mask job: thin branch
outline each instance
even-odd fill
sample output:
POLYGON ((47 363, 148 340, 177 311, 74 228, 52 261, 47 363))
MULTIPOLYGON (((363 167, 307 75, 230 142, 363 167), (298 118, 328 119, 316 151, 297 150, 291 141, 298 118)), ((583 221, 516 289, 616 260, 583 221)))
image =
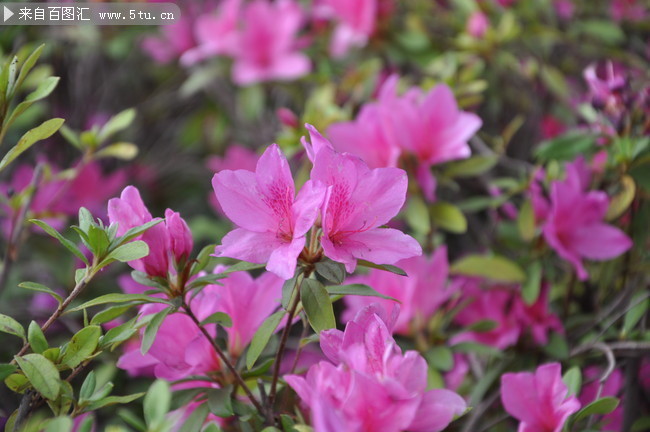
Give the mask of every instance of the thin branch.
POLYGON ((251 402, 260 413, 264 413, 264 410, 251 391, 240 374, 217 343, 200 322, 188 305, 184 302, 182 306, 186 313, 199 329, 204 336, 210 343, 221 360, 226 366, 237 382, 242 388, 251 402))

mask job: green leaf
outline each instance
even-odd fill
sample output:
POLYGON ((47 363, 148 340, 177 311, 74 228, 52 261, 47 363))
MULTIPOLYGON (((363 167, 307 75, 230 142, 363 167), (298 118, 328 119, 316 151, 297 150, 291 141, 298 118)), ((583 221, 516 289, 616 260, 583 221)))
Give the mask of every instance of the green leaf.
POLYGON ((74 312, 94 306, 111 303, 124 303, 128 302, 145 303, 157 303, 169 305, 173 305, 169 301, 159 298, 149 296, 142 294, 129 294, 114 293, 110 294, 107 294, 88 301, 79 306, 69 309, 68 312, 74 312))
POLYGON ((450 271, 451 274, 485 278, 497 281, 505 282, 520 283, 526 279, 526 275, 519 265, 504 257, 496 255, 470 255, 458 260, 451 266, 450 271))
POLYGON ((116 260, 122 262, 127 262, 137 260, 146 257, 149 253, 149 248, 147 244, 143 241, 139 240, 124 244, 120 246, 108 254, 104 261, 111 260, 116 260))
POLYGON ((328 293, 323 284, 316 280, 312 279, 304 279, 301 285, 300 291, 302 303, 309 322, 316 333, 336 327, 336 322, 331 301, 328 293))
POLYGON ((40 125, 26 132, 19 140, 17 144, 8 151, 0 162, 0 172, 6 168, 9 164, 33 145, 37 142, 50 137, 60 128, 64 121, 63 119, 55 118, 44 122, 40 125))
POLYGON ((74 368, 93 354, 98 344, 101 333, 101 328, 95 324, 82 329, 74 335, 68 344, 62 357, 61 362, 72 368, 74 368))
POLYGON ((281 304, 284 309, 288 311, 289 307, 293 302, 299 291, 299 287, 297 287, 297 281, 299 277, 302 277, 302 273, 298 272, 290 279, 286 280, 283 284, 282 289, 282 293, 281 304))
POLYGON ((63 298, 57 293, 48 287, 39 283, 31 282, 21 282, 18 286, 25 289, 46 293, 50 295, 56 299, 59 305, 63 302, 63 298))
POLYGON ((496 321, 488 319, 482 319, 477 321, 476 321, 463 329, 464 331, 483 332, 488 332, 493 330, 498 327, 498 323, 496 321))
POLYGON ((336 262, 329 259, 317 262, 315 265, 316 272, 321 276, 330 282, 337 284, 341 284, 345 280, 346 274, 345 266, 341 263, 336 262))
POLYGON ((54 418, 47 421, 47 426, 43 432, 68 432, 72 431, 73 425, 73 421, 70 417, 64 416, 61 416, 54 418))
POLYGON ((171 402, 171 392, 169 383, 163 380, 156 380, 150 387, 144 398, 143 405, 144 415, 146 424, 151 430, 156 425, 160 424, 164 420, 165 416, 169 410, 171 402))
POLYGON ((206 268, 210 261, 211 256, 214 252, 215 248, 215 244, 210 244, 201 249, 195 260, 194 264, 192 266, 190 273, 192 275, 196 274, 202 270, 206 268))
POLYGON ((474 156, 466 159, 447 163, 443 173, 445 176, 454 178, 457 177, 463 178, 464 177, 471 177, 480 175, 490 170, 498 163, 498 156, 474 156))
POLYGON ((17 321, 11 317, 6 315, 0 314, 0 331, 5 333, 10 334, 17 336, 26 341, 26 334, 24 329, 22 325, 17 321))
POLYGON ((195 408, 194 410, 181 426, 180 430, 184 432, 200 432, 204 424, 209 411, 208 405, 204 403, 195 408))
POLYGON ((423 199, 418 196, 412 196, 408 201, 405 213, 406 220, 416 233, 425 234, 431 232, 431 220, 427 206, 423 199))
POLYGON ((614 397, 604 397, 593 402, 587 405, 575 414, 574 422, 577 422, 592 415, 604 415, 608 414, 612 412, 616 409, 620 402, 618 398, 614 397))
POLYGON ((542 279, 542 263, 539 261, 535 261, 527 267, 528 273, 526 280, 522 285, 522 298, 527 305, 532 305, 537 301, 541 289, 542 279))
POLYGON ((104 256, 109 246, 110 241, 109 240, 108 235, 104 228, 102 228, 93 224, 88 227, 87 234, 88 247, 94 255, 99 257, 104 256))
POLYGON ((402 269, 398 267, 393 265, 383 264, 377 264, 364 260, 357 260, 358 266, 377 269, 390 272, 396 274, 403 276, 407 276, 407 273, 402 269))
POLYGON ((595 136, 581 131, 571 131, 553 139, 542 142, 536 150, 535 155, 539 160, 544 161, 556 160, 561 161, 568 161, 573 159, 580 154, 587 154, 595 144, 595 136))
POLYGON ((27 377, 20 373, 15 373, 8 376, 5 380, 5 385, 11 390, 16 393, 22 394, 26 390, 30 387, 30 383, 27 377))
POLYGON ((135 144, 126 142, 117 142, 101 149, 95 153, 95 158, 102 158, 111 157, 119 159, 128 161, 133 159, 137 156, 138 152, 138 148, 135 144))
POLYGON ((203 320, 199 325, 204 326, 211 323, 218 324, 224 327, 232 327, 233 324, 230 316, 223 312, 215 312, 203 320))
POLYGON ((533 209, 532 204, 530 200, 526 200, 523 204, 519 212, 517 219, 517 225, 519 233, 521 237, 524 241, 531 241, 535 236, 536 231, 535 226, 535 221, 533 209))
POLYGON ((28 341, 33 351, 37 353, 42 354, 48 347, 48 343, 39 325, 35 321, 31 321, 31 322, 28 328, 28 341))
POLYGON ((98 140, 100 143, 103 142, 114 134, 123 130, 130 126, 135 118, 137 112, 132 108, 130 108, 121 112, 114 116, 103 126, 98 134, 98 140))
POLYGON ((101 345, 102 349, 110 345, 125 341, 129 339, 136 333, 137 329, 136 324, 137 318, 133 318, 125 323, 112 328, 106 332, 106 333, 101 339, 101 345))
POLYGON ((125 232, 125 234, 119 238, 116 245, 120 246, 126 243, 140 235, 146 231, 150 228, 164 221, 161 219, 155 219, 151 221, 139 226, 131 228, 125 232))
POLYGON ((629 208, 633 201, 636 193, 636 186, 633 178, 628 175, 621 176, 620 187, 620 191, 611 198, 609 204, 605 218, 605 220, 610 221, 614 220, 620 216, 629 208))
POLYGON ((154 315, 145 328, 142 340, 141 347, 141 354, 144 355, 148 352, 152 345, 155 340, 156 335, 165 318, 174 311, 174 308, 166 308, 154 314, 154 315))
POLYGON ((34 353, 25 355, 21 357, 16 356, 14 357, 20 368, 36 391, 38 391, 45 398, 51 400, 55 400, 59 394, 60 388, 59 382, 60 378, 59 372, 54 364, 40 354, 34 353))
POLYGON ((83 254, 73 242, 64 237, 55 229, 45 222, 41 220, 36 219, 32 219, 28 221, 35 224, 41 228, 49 235, 56 239, 65 247, 71 252, 78 258, 83 261, 87 265, 89 265, 88 261, 83 254))
POLYGON ((17 90, 19 90, 22 84, 36 63, 40 56, 44 48, 45 44, 41 44, 40 46, 36 48, 22 64, 20 72, 16 81, 12 89, 6 89, 10 92, 10 97, 14 97, 13 96, 17 90))
POLYGON ((249 262, 241 261, 229 267, 224 271, 218 274, 224 276, 235 272, 242 271, 247 271, 259 269, 264 268, 266 264, 251 263, 249 262))
POLYGON ((94 325, 98 325, 106 323, 113 320, 118 317, 122 315, 129 309, 134 306, 129 304, 124 306, 116 306, 110 307, 98 313, 91 319, 90 324, 94 325))
POLYGON ((251 369, 263 351, 272 335, 275 331, 283 317, 287 312, 283 309, 281 309, 276 312, 265 319, 264 321, 256 331, 246 354, 246 363, 247 369, 251 369))
POLYGON ((16 366, 12 364, 0 364, 0 381, 4 381, 8 376, 12 374, 17 370, 17 366, 16 366))
POLYGON ((437 370, 445 372, 450 371, 454 365, 453 354, 450 348, 445 346, 433 346, 430 350, 426 352, 424 356, 428 363, 430 365, 436 368, 437 370))
POLYGON ((565 373, 562 378, 563 381, 567 387, 568 391, 567 396, 575 395, 579 395, 581 389, 582 379, 580 367, 574 366, 565 373))
POLYGON ((232 404, 231 395, 232 390, 231 386, 228 386, 224 388, 210 390, 208 394, 208 406, 211 413, 219 417, 226 418, 230 417, 234 415, 232 404))
POLYGON ((639 297, 645 295, 645 293, 635 297, 631 300, 630 304, 637 304, 629 309, 625 315, 622 330, 622 335, 627 335, 636 325, 646 313, 650 307, 650 299, 646 298, 645 300, 638 302, 639 297))
MULTIPOLYGON (((26 97, 24 101, 18 104, 12 112, 5 120, 3 126, 6 131, 18 118, 22 114, 36 102, 49 96, 56 87, 59 81, 59 77, 48 77, 41 81, 36 89, 26 97)), ((63 119, 59 119, 63 123, 63 119)), ((56 130, 52 132, 53 134, 56 130)))
POLYGON ((491 346, 486 345, 475 342, 462 342, 452 346, 451 348, 454 352, 467 353, 475 353, 481 355, 503 357, 503 352, 491 346))
POLYGON ((438 201, 431 205, 431 216, 435 224, 448 231, 453 233, 460 234, 467 232, 467 221, 461 210, 457 207, 449 203, 438 201))
POLYGON ((90 399, 94 393, 96 388, 96 377, 94 371, 90 371, 86 377, 80 389, 79 396, 79 402, 81 403, 86 400, 90 399))
POLYGON ((383 298, 384 299, 398 301, 391 297, 382 294, 378 292, 371 287, 367 285, 363 284, 348 284, 346 285, 327 286, 325 287, 329 295, 349 295, 366 296, 383 298))
POLYGON ((569 357, 569 348, 566 340, 563 336, 558 333, 552 333, 547 344, 541 348, 554 359, 563 360, 569 357))
POLYGON ((108 396, 101 399, 93 402, 86 407, 85 410, 87 412, 94 411, 101 408, 108 406, 119 404, 128 404, 133 401, 142 397, 145 393, 136 393, 131 395, 121 396, 108 396))

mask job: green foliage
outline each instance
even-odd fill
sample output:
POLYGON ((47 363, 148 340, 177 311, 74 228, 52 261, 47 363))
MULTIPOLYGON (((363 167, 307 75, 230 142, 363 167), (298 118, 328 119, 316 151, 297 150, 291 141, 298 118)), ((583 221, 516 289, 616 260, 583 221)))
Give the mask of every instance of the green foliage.
POLYGON ((512 261, 504 257, 496 255, 469 255, 453 263, 450 269, 451 273, 465 276, 482 277, 496 281, 507 282, 523 282, 526 278, 525 274, 521 267, 512 261))
POLYGON ((246 368, 251 369, 264 350, 283 317, 286 315, 286 310, 281 309, 265 319, 255 333, 247 351, 246 356, 246 368))
POLYGON ((331 301, 328 292, 323 284, 316 280, 312 279, 304 279, 301 285, 300 290, 301 300, 306 314, 310 324, 314 331, 318 334, 322 331, 336 327, 336 322, 331 301))

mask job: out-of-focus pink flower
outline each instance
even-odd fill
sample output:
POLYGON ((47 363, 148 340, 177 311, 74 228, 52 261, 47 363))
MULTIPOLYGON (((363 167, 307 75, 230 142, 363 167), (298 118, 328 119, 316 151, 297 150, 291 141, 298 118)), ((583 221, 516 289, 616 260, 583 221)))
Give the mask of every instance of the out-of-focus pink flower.
POLYGON ((171 62, 196 45, 194 37, 194 17, 183 14, 175 23, 160 27, 161 34, 148 36, 143 39, 141 45, 142 49, 155 61, 163 64, 171 62))
POLYGON ((340 151, 347 151, 359 155, 372 167, 391 167, 396 166, 401 155, 415 158, 418 164, 417 170, 411 173, 418 181, 425 197, 431 202, 434 198, 436 181, 430 169, 432 165, 463 158, 469 157, 471 151, 466 141, 480 128, 482 122, 477 115, 459 110, 452 92, 445 84, 439 84, 424 96, 419 88, 413 87, 401 96, 397 95, 398 75, 393 75, 384 82, 379 93, 378 101, 364 106, 356 121, 334 124, 328 130, 335 148, 340 151))
POLYGON ((553 5, 557 15, 564 20, 568 20, 572 18, 574 13, 575 7, 572 0, 554 0, 553 5))
POLYGON ((94 417, 92 413, 85 413, 78 416, 73 419, 73 427, 71 432, 77 432, 81 430, 80 428, 90 422, 91 426, 88 430, 84 427, 84 431, 91 432, 95 432, 96 430, 94 417))
POLYGON ((551 115, 547 115, 542 118, 541 125, 541 134, 543 139, 550 139, 554 138, 559 135, 560 135, 566 131, 566 125, 560 121, 557 117, 551 115))
POLYGON ((368 430, 385 432, 410 431, 441 431, 458 415, 462 414, 466 408, 466 402, 456 393, 444 389, 426 390, 427 363, 415 350, 402 353, 392 337, 390 329, 396 317, 387 318, 379 306, 372 305, 363 309, 354 320, 348 323, 344 332, 333 330, 321 331, 321 348, 332 363, 321 362, 311 367, 306 376, 288 375, 284 378, 298 394, 304 404, 310 408, 312 423, 315 429, 320 432, 368 430))
POLYGON ((197 42, 197 46, 188 50, 181 56, 180 60, 183 65, 189 66, 207 58, 218 55, 234 55, 237 48, 238 27, 241 11, 241 6, 242 0, 224 0, 219 6, 215 13, 207 13, 197 18, 195 26, 195 37, 197 42))
MULTIPOLYGON (((624 380, 623 373, 618 369, 614 369, 603 385, 599 394, 599 388, 601 384, 599 380, 602 375, 602 370, 594 366, 584 369, 584 375, 583 380, 587 383, 583 386, 578 399, 583 406, 585 406, 593 402, 598 398, 611 396, 615 397, 619 397, 623 386, 624 380)), ((599 417, 600 426, 599 431, 610 431, 614 432, 622 430, 623 420, 623 407, 621 403, 617 408, 609 414, 599 417)))
MULTIPOLYGON (((369 285, 382 294, 394 298, 400 302, 400 308, 401 312, 395 326, 395 333, 407 335, 426 327, 427 323, 439 309, 453 294, 457 285, 447 285, 448 266, 446 246, 437 249, 431 258, 421 256, 399 261, 396 265, 405 270, 409 276, 405 277, 380 270, 371 270, 369 274, 348 279, 348 283, 361 283, 369 285)), ((352 320, 360 310, 372 303, 378 303, 388 310, 395 306, 395 301, 361 296, 346 296, 344 300, 347 307, 342 316, 344 322, 352 320)))
POLYGON ((237 48, 234 53, 234 63, 232 73, 234 81, 241 85, 247 85, 263 81, 276 80, 291 80, 307 74, 312 68, 308 57, 296 49, 296 35, 300 28, 304 19, 303 12, 298 4, 292 0, 279 0, 272 3, 267 0, 255 0, 245 6, 243 12, 242 27, 237 37, 237 48))
MULTIPOLYGON (((217 156, 211 156, 207 162, 207 166, 212 172, 217 173, 223 170, 237 170, 241 169, 251 171, 255 171, 256 165, 259 157, 253 150, 234 144, 228 146, 223 157, 217 156)), ((210 203, 217 212, 222 215, 224 214, 214 193, 210 193, 210 203)))
POLYGON ((465 355, 458 353, 453 353, 453 359, 454 365, 452 369, 448 372, 444 374, 445 385, 449 390, 456 391, 460 386, 463 382, 469 371, 470 370, 469 363, 465 355))
POLYGON ((470 299, 471 303, 462 309, 455 318, 456 322, 465 327, 483 320, 489 320, 496 323, 496 327, 486 332, 466 331, 459 334, 452 339, 452 343, 472 341, 502 349, 515 345, 526 332, 530 331, 534 342, 539 345, 547 343, 549 331, 564 332, 559 318, 548 309, 548 287, 544 284, 536 302, 531 305, 525 305, 517 286, 494 285, 487 287, 482 287, 479 279, 473 278, 463 278, 455 281, 461 285, 460 289, 464 298, 470 299))
POLYGON ((593 104, 612 114, 616 114, 625 108, 623 98, 623 91, 627 84, 627 80, 620 67, 610 61, 599 65, 593 64, 587 67, 583 72, 583 76, 588 85, 593 104))
POLYGON ((539 366, 534 373, 527 372, 515 373, 507 373, 501 376, 501 400, 506 411, 520 421, 518 432, 560 432, 568 417, 579 410, 581 404, 575 396, 567 397, 567 388, 561 378, 561 366, 558 362, 539 366))
MULTIPOLYGON (((153 276, 167 277, 168 272, 174 264, 184 262, 193 248, 193 242, 190 230, 179 214, 167 208, 165 221, 150 228, 137 238, 149 245, 149 255, 139 260, 129 262, 132 268, 146 273, 153 276)), ((118 224, 117 236, 121 236, 134 227, 139 226, 154 220, 141 199, 139 191, 134 186, 127 186, 122 192, 119 198, 110 199, 108 206, 109 222, 118 224)))
POLYGON ((330 45, 330 52, 335 57, 340 57, 346 54, 351 47, 361 47, 365 45, 370 37, 374 33, 378 14, 378 0, 358 0, 354 1, 342 0, 322 0, 318 3, 317 14, 325 17, 334 18, 338 23, 333 35, 330 45))
POLYGON ((466 30, 468 34, 475 38, 482 38, 485 34, 489 27, 489 20, 486 14, 479 10, 472 13, 468 19, 466 26, 466 30))
POLYGON ((400 210, 406 197, 407 177, 403 170, 396 168, 379 168, 371 169, 359 158, 350 154, 336 152, 328 141, 323 138, 313 126, 307 125, 310 132, 312 147, 303 139, 308 154, 313 161, 311 179, 328 187, 327 197, 323 203, 321 244, 325 255, 333 260, 345 264, 347 272, 353 272, 358 258, 381 264, 393 264, 402 259, 421 255, 421 247, 414 239, 398 230, 390 228, 379 228, 391 220, 400 210))
POLYGON ((599 191, 585 191, 587 186, 584 173, 577 164, 566 164, 566 180, 552 182, 551 187, 549 212, 542 229, 544 237, 550 246, 564 259, 570 262, 574 267, 580 280, 588 279, 588 274, 582 263, 583 258, 600 261, 612 259, 627 251, 632 245, 632 241, 619 229, 603 222, 609 203, 606 193, 599 191))
POLYGON ((513 5, 517 0, 496 0, 498 4, 505 8, 507 8, 513 5))
MULTIPOLYGON (((231 274, 225 279, 219 281, 223 286, 213 287, 218 297, 215 303, 214 311, 224 312, 229 315, 233 323, 232 327, 225 328, 228 338, 229 352, 235 356, 239 356, 250 342, 253 336, 263 321, 277 309, 281 303, 283 280, 271 273, 265 273, 255 280, 246 272, 236 272, 231 274)), ((213 272, 217 273, 226 268, 218 265, 213 272)))
POLYGON ((611 0, 610 5, 610 16, 616 21, 641 21, 645 19, 647 15, 647 5, 640 1, 634 0, 611 0))
POLYGON ((273 144, 264 153, 258 161, 255 172, 244 170, 224 170, 214 175, 212 183, 217 198, 226 216, 239 227, 227 234, 214 252, 219 256, 225 256, 257 263, 267 263, 266 269, 285 279, 291 278, 295 270, 297 259, 305 243, 305 235, 314 223, 325 195, 325 188, 309 180, 295 197, 295 188, 288 163, 278 146, 273 144))

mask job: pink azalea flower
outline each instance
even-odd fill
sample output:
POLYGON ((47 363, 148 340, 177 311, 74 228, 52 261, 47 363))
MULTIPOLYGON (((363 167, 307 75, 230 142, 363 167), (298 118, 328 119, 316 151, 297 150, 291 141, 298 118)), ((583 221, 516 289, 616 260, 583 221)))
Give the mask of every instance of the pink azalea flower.
MULTIPOLYGON (((457 285, 447 285, 448 266, 446 246, 437 249, 431 258, 421 256, 399 261, 396 265, 405 270, 409 276, 405 277, 379 270, 372 270, 366 275, 349 278, 346 283, 361 283, 369 285, 380 293, 394 298, 400 302, 400 308, 401 312, 395 326, 395 333, 407 335, 426 327, 428 322, 439 309, 454 293, 457 285)), ((344 322, 352 320, 359 310, 373 303, 378 303, 388 310, 397 305, 394 301, 369 297, 355 296, 346 296, 344 300, 347 307, 342 316, 344 322)))
POLYGON ((502 349, 515 345, 523 335, 530 331, 534 342, 539 345, 547 344, 549 331, 564 332, 559 318, 548 309, 548 287, 544 285, 536 302, 531 305, 526 305, 521 296, 517 286, 494 285, 487 287, 482 287, 479 279, 473 278, 463 278, 457 280, 464 297, 472 301, 456 315, 455 321, 464 327, 483 320, 489 320, 496 323, 496 327, 488 332, 465 331, 452 338, 452 344, 468 341, 476 342, 502 349))
MULTIPOLYGON (((586 383, 582 388, 578 399, 584 407, 599 398, 611 396, 615 397, 619 397, 624 384, 624 376, 620 369, 615 369, 606 380, 599 394, 599 388, 601 384, 599 380, 602 375, 602 370, 595 366, 591 366, 584 369, 584 375, 583 379, 586 383)), ((623 407, 621 403, 617 408, 609 414, 598 417, 600 424, 599 431, 610 431, 614 432, 623 430, 623 407)))
POLYGON ((362 310, 355 319, 347 324, 345 332, 337 330, 328 330, 321 333, 321 348, 332 363, 323 361, 311 367, 306 376, 288 375, 284 377, 311 412, 312 423, 316 431, 357 431, 368 430, 386 432, 408 431, 442 431, 454 418, 465 411, 466 403, 460 396, 446 389, 426 390, 427 363, 415 350, 402 353, 392 337, 390 329, 396 317, 387 318, 379 306, 373 305, 362 310))
POLYGON ((553 2, 553 6, 558 16, 563 19, 568 20, 572 18, 574 14, 575 9, 575 5, 574 5, 572 0, 556 0, 553 2))
POLYGON ((418 181, 425 197, 432 202, 434 198, 436 182, 430 169, 432 165, 468 157, 472 153, 466 141, 477 132, 482 123, 477 115, 459 110, 452 92, 445 84, 439 84, 424 96, 419 88, 413 87, 401 96, 397 95, 398 76, 394 75, 385 81, 380 90, 378 101, 364 106, 356 120, 332 125, 328 130, 336 149, 357 154, 372 167, 391 167, 396 166, 401 155, 415 158, 418 164, 417 170, 411 173, 418 181))
POLYGON ((324 16, 333 18, 338 21, 330 46, 330 52, 335 57, 340 57, 346 54, 351 47, 361 47, 365 45, 374 32, 378 13, 378 0, 359 0, 355 1, 341 0, 320 0, 317 13, 324 16))
MULTIPOLYGON (((223 170, 235 170, 242 169, 250 171, 254 171, 259 157, 254 151, 239 145, 229 145, 223 157, 217 156, 212 156, 208 159, 207 164, 208 168, 213 172, 217 173, 223 170)), ((210 203, 220 216, 224 214, 213 192, 210 196, 210 203)))
POLYGON ((593 64, 587 67, 583 72, 583 76, 588 85, 592 102, 597 106, 602 107, 609 112, 616 114, 625 109, 625 101, 623 101, 623 91, 628 84, 627 80, 620 67, 610 61, 599 65, 593 64))
POLYGON ((242 20, 243 26, 238 35, 237 48, 234 53, 233 78, 236 83, 242 85, 248 85, 263 81, 276 80, 291 80, 307 74, 312 67, 307 56, 297 51, 296 46, 296 35, 302 24, 304 17, 300 6, 292 0, 279 0, 271 3, 267 0, 254 0, 245 7, 242 20))
MULTIPOLYGON (((178 213, 167 209, 165 214, 166 218, 164 222, 151 227, 137 238, 148 244, 149 248, 149 255, 139 260, 128 262, 133 268, 153 276, 167 277, 171 266, 185 261, 193 248, 193 240, 188 226, 178 213)), ((112 198, 108 204, 108 211, 110 223, 118 223, 117 235, 120 236, 130 229, 154 220, 143 202, 137 189, 132 186, 127 186, 122 192, 120 198, 112 198)))
POLYGON ((196 45, 193 28, 194 24, 194 18, 183 14, 178 21, 172 24, 161 26, 161 34, 146 37, 142 40, 141 47, 155 62, 163 64, 169 63, 179 57, 188 50, 192 48, 196 45))
POLYGON ((599 191, 585 191, 585 176, 575 164, 566 164, 566 180, 552 182, 551 189, 549 214, 543 227, 544 237, 550 246, 564 259, 570 262, 574 267, 580 280, 588 279, 588 274, 582 263, 583 258, 600 261, 612 259, 627 251, 632 245, 632 241, 619 229, 603 222, 609 203, 606 193, 599 191))
POLYGON ((241 12, 241 6, 242 0, 224 0, 219 6, 216 13, 210 13, 202 15, 197 18, 195 26, 195 37, 197 42, 197 46, 186 51, 180 58, 181 63, 186 66, 190 66, 202 60, 218 55, 234 55, 237 47, 238 25, 241 12))
POLYGON ((489 20, 486 14, 478 10, 472 13, 469 18, 466 25, 466 30, 468 34, 475 38, 482 38, 485 34, 489 27, 489 20))
POLYGON ((308 154, 313 161, 311 179, 326 185, 328 189, 327 197, 323 204, 322 215, 322 232, 321 243, 325 255, 335 261, 345 264, 346 270, 351 273, 355 270, 357 258, 381 264, 393 264, 402 259, 421 255, 421 247, 414 239, 398 230, 389 228, 379 228, 391 220, 399 211, 404 203, 407 187, 407 176, 403 170, 395 168, 379 168, 371 169, 359 158, 350 154, 336 152, 328 141, 323 138, 313 126, 307 125, 310 132, 312 146, 305 144, 308 154))
POLYGON ((610 16, 616 21, 621 21, 625 20, 634 21, 641 21, 645 19, 648 11, 646 6, 642 2, 635 0, 611 0, 610 5, 610 16))
POLYGON ((561 366, 558 362, 539 366, 535 373, 526 372, 516 373, 507 373, 501 376, 501 400, 506 411, 520 421, 518 432, 560 432, 568 417, 579 410, 581 405, 575 396, 567 397, 567 388, 561 378, 561 366))
POLYGON ((455 391, 460 387, 468 373, 470 369, 469 363, 465 355, 458 353, 453 353, 453 368, 448 372, 444 374, 444 379, 446 387, 450 390, 455 391))
POLYGON ((288 163, 278 146, 273 144, 264 153, 258 161, 255 172, 244 170, 225 170, 215 174, 212 183, 217 198, 226 216, 239 227, 227 234, 214 252, 219 256, 225 256, 257 263, 267 263, 266 269, 285 279, 291 278, 294 273, 298 257, 305 243, 305 235, 314 223, 325 194, 324 188, 309 180, 295 197, 295 188, 288 163))

